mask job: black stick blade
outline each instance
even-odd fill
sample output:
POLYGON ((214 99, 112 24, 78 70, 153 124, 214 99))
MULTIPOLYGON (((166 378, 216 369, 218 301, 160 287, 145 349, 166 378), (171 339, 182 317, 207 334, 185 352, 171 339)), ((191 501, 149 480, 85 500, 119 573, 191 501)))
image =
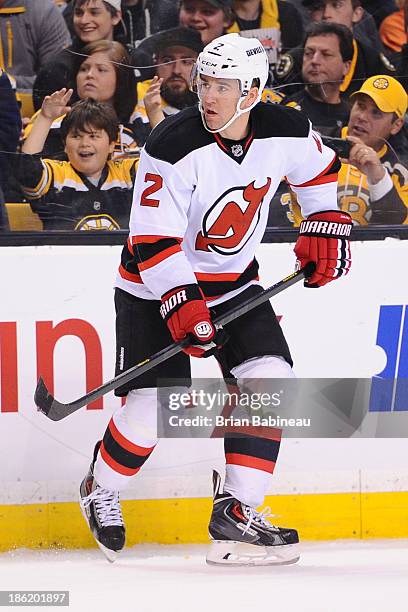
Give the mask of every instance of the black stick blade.
POLYGON ((34 400, 38 410, 54 421, 58 421, 62 419, 71 412, 67 411, 68 406, 58 402, 48 390, 46 384, 41 376, 38 381, 34 396, 34 400))
POLYGON ((53 400, 54 402, 54 397, 50 394, 42 377, 40 377, 38 381, 34 396, 34 400, 37 407, 39 411, 48 416, 48 414, 52 406, 53 400))

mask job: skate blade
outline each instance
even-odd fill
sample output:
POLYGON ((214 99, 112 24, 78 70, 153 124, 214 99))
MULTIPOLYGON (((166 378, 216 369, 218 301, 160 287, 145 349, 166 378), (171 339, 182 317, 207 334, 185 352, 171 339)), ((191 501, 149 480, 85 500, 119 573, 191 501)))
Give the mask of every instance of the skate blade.
POLYGON ((114 563, 117 559, 121 551, 114 551, 110 549, 109 549, 102 544, 95 538, 95 540, 98 546, 103 553, 106 558, 110 563, 114 563))
POLYGON ((96 543, 106 558, 110 563, 114 563, 118 557, 121 551, 114 551, 109 549, 99 542, 90 528, 90 527, 86 511, 83 505, 81 495, 79 501, 82 514, 86 522, 91 533, 94 538, 96 543))
POLYGON ((212 565, 237 566, 257 566, 280 565, 287 565, 296 563, 300 559, 299 545, 295 544, 278 546, 260 546, 234 541, 223 541, 215 540, 211 542, 206 559, 207 564, 212 565))

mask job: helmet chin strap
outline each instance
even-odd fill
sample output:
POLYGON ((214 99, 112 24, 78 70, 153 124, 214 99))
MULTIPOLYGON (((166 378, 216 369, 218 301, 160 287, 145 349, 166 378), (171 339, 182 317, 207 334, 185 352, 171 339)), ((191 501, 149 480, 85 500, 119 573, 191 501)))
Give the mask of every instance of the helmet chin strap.
POLYGON ((245 109, 240 109, 241 102, 245 100, 246 96, 242 96, 237 100, 236 110, 234 114, 229 121, 228 121, 221 127, 217 129, 210 129, 206 122, 204 115, 201 99, 199 97, 199 111, 200 111, 203 124, 206 130, 211 133, 218 133, 228 128, 237 118, 243 114, 248 112, 254 107, 256 103, 260 100, 258 99, 249 107, 245 109))

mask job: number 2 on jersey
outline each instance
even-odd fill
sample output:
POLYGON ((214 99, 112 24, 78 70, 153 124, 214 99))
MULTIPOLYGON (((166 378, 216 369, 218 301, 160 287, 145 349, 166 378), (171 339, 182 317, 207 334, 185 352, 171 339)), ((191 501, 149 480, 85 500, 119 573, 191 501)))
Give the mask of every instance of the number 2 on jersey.
POLYGON ((149 182, 153 183, 147 187, 142 193, 140 202, 141 206, 159 207, 160 201, 161 200, 152 198, 150 196, 161 189, 163 185, 163 180, 161 176, 156 174, 150 173, 146 173, 145 178, 145 183, 149 182))

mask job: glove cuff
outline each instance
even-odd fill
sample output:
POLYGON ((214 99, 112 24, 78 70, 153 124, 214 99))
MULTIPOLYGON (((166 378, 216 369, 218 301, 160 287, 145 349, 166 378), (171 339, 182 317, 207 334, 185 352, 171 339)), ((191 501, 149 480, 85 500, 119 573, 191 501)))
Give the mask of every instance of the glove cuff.
POLYGON ((203 294, 198 284, 188 284, 190 285, 179 286, 172 289, 164 294, 161 299, 162 300, 162 304, 160 308, 160 313, 163 319, 166 321, 184 305, 188 302, 198 301, 197 300, 205 302, 203 294))
POLYGON ((299 230, 299 234, 310 236, 340 237, 345 238, 350 236, 353 225, 351 216, 346 212, 335 210, 312 213, 306 220, 302 221, 299 230))

